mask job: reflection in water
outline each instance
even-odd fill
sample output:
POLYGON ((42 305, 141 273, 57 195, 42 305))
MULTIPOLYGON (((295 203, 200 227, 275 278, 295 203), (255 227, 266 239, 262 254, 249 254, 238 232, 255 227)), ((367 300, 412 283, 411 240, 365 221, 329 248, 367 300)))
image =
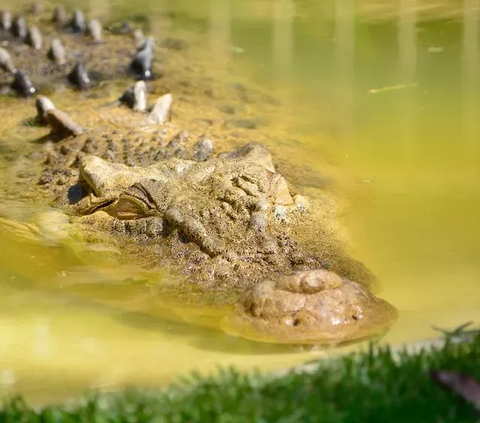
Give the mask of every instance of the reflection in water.
POLYGON ((293 59, 294 40, 293 33, 293 19, 295 15, 295 6, 292 0, 275 0, 274 5, 274 22, 273 45, 274 66, 276 75, 276 79, 283 83, 290 80, 291 75, 291 70, 293 59))
POLYGON ((342 104, 344 112, 344 126, 343 131, 348 131, 353 119, 353 110, 355 99, 354 73, 355 59, 355 21, 354 0, 335 0, 335 32, 334 36, 335 50, 335 69, 337 76, 335 83, 337 90, 337 96, 342 104))
POLYGON ((479 62, 480 58, 479 51, 479 17, 474 11, 477 4, 476 0, 464 0, 463 17, 463 43, 462 66, 462 101, 463 117, 462 124, 465 149, 464 150, 465 156, 474 170, 479 165, 480 151, 478 144, 478 116, 479 110, 478 105, 479 83, 478 79, 479 73, 479 62))
POLYGON ((216 68, 218 76, 225 79, 228 74, 231 54, 230 25, 231 20, 230 15, 230 0, 210 0, 210 18, 211 22, 210 39, 212 53, 212 57, 214 60, 214 68, 216 68))
POLYGON ((289 347, 261 344, 227 336, 219 331, 182 322, 185 309, 176 317, 168 308, 162 309, 162 302, 143 283, 135 283, 136 269, 121 268, 111 271, 78 265, 72 267, 48 250, 10 242, 11 249, 16 252, 16 260, 24 264, 21 273, 12 256, 0 258, 1 269, 17 268, 16 274, 2 270, 0 290, 2 301, 0 360, 0 392, 1 396, 21 390, 33 401, 57 400, 78 393, 86 388, 109 389, 126 384, 156 385, 169 382, 180 373, 193 370, 214 371, 218 365, 237 365, 241 368, 249 368, 254 363, 267 370, 298 362, 298 350, 289 347))
MULTIPOLYGON (((403 84, 411 85, 416 82, 417 60, 417 31, 416 0, 401 0, 399 4, 398 42, 400 79, 403 84)), ((417 137, 416 128, 417 122, 416 118, 418 113, 416 94, 417 90, 413 89, 406 89, 401 92, 400 104, 399 121, 400 139, 404 150, 403 153, 404 160, 409 161, 414 153, 417 137)))
MULTIPOLYGON (((429 325, 453 326, 478 317, 480 269, 478 209, 480 205, 478 127, 479 81, 478 1, 464 0, 462 21, 420 23, 421 0, 403 0, 394 4, 395 16, 391 22, 372 24, 357 19, 358 3, 351 0, 333 0, 319 6, 313 3, 285 0, 235 2, 218 0, 200 2, 164 0, 160 6, 151 2, 133 3, 136 10, 143 9, 155 16, 150 26, 159 37, 160 28, 171 26, 173 31, 191 26, 194 18, 206 24, 207 34, 194 34, 210 47, 211 70, 215 77, 241 77, 242 71, 256 77, 269 89, 278 84, 287 99, 296 98, 296 116, 276 116, 281 133, 276 132, 269 145, 279 159, 288 162, 287 175, 308 194, 329 181, 322 165, 332 158, 341 158, 341 176, 336 186, 346 187, 353 208, 345 219, 356 243, 355 253, 374 270, 382 284, 381 295, 400 309, 400 319, 386 339, 395 343, 435 335, 429 325), (340 104, 342 112, 328 114, 331 104, 340 104), (232 54, 231 43, 242 48, 243 54, 232 54), (167 11, 179 13, 185 20, 167 17, 167 11), (337 131, 325 130, 326 125, 342 129, 337 131)), ((51 400, 76 393, 90 386, 108 389, 128 382, 155 385, 171 381, 178 373, 198 369, 212 372, 219 364, 267 370, 302 361, 308 356, 280 347, 252 343, 183 322, 181 316, 169 316, 169 309, 156 302, 145 285, 126 282, 146 277, 129 269, 86 266, 72 251, 31 247, 0 240, 0 305, 3 311, 0 323, 0 393, 22 390, 35 400, 51 400)), ((10 128, 2 127, 1 145, 24 142, 26 127, 13 136, 10 128)), ((90 1, 91 10, 100 15, 122 6, 129 10, 129 5, 90 1)))

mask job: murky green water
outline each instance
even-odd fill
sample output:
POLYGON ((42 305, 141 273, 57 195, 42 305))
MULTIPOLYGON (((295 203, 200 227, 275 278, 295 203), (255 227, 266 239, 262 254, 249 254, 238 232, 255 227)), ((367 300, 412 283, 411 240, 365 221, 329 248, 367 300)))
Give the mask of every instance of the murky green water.
MULTIPOLYGON (((280 97, 287 110, 273 122, 271 148, 275 157, 287 163, 286 169, 311 167, 317 175, 336 178, 337 194, 351 204, 343 219, 356 246, 353 252, 377 274, 381 283, 380 295, 398 307, 401 317, 385 339, 397 343, 434 335, 430 325, 454 326, 469 320, 478 321, 480 306, 480 196, 478 127, 479 95, 479 22, 471 16, 463 21, 461 8, 456 18, 419 23, 409 12, 396 21, 370 23, 358 18, 347 2, 329 2, 251 1, 169 2, 145 4, 154 34, 158 20, 167 21, 172 31, 193 31, 203 45, 211 47, 212 76, 255 81, 280 97), (324 163, 336 164, 327 170, 324 163)), ((2 310, 0 317, 0 395, 21 391, 34 401, 58 400, 88 388, 110 389, 123 384, 160 385, 189 370, 213 371, 218 365, 234 364, 242 368, 258 367, 268 370, 303 361, 314 354, 243 341, 215 331, 164 318, 141 275, 127 268, 87 266, 68 249, 42 247, 0 240, 0 303, 2 310)), ((98 2, 86 3, 93 14, 106 15, 131 13, 132 3, 98 2)), ((10 143, 23 136, 3 126, 2 143, 10 143)), ((300 184, 304 173, 286 175, 300 184)), ((144 9, 135 2, 135 14, 144 9)), ((464 0, 465 11, 471 2, 464 0)))

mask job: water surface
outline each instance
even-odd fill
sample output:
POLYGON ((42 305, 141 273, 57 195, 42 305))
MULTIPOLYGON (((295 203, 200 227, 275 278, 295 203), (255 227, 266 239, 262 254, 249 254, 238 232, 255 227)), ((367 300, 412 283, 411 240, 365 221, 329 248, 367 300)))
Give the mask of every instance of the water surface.
MULTIPOLYGON (((380 295, 398 307, 401 318, 384 339, 396 343, 433 336, 432 324, 448 327, 479 319, 480 301, 480 212, 478 125, 479 98, 478 71, 478 21, 473 14, 463 21, 461 7, 445 18, 426 22, 404 8, 395 19, 368 21, 369 14, 353 9, 350 2, 291 2, 286 0, 229 2, 218 0, 202 2, 184 1, 143 4, 151 19, 149 25, 154 33, 166 24, 173 33, 191 34, 210 51, 212 77, 259 84, 283 101, 282 113, 269 123, 272 137, 268 144, 280 166, 294 183, 305 186, 306 193, 329 181, 342 205, 348 202, 348 212, 341 217, 353 240, 352 253, 367 264, 380 279, 380 295)), ((213 329, 202 328, 173 320, 152 298, 147 275, 132 269, 84 261, 68 248, 49 247, 9 241, 0 238, 0 304, 1 308, 0 391, 3 396, 19 390, 35 402, 56 401, 88 388, 111 389, 126 384, 159 386, 190 370, 213 371, 221 364, 269 370, 304 361, 319 352, 305 352, 232 338, 213 329)), ((101 16, 140 14, 142 3, 110 2, 84 3, 92 13, 101 16)), ((0 146, 16 144, 20 151, 29 129, 2 124, 0 146)), ((17 210, 17 216, 32 216, 36 209, 17 210)), ((12 169, 1 169, 4 182, 12 169)), ((6 115, 6 108, 0 104, 0 113, 6 115)), ((469 1, 461 5, 468 11, 469 1)))

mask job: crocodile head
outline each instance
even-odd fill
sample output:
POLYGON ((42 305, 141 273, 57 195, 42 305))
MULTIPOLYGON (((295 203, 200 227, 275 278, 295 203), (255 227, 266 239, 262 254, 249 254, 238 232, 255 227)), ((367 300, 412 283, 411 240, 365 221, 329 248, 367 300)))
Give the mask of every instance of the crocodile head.
MULTIPOLYGON (((198 105, 206 102, 179 102, 175 120, 183 113, 187 118, 175 128, 170 126, 172 94, 164 92, 166 86, 187 96, 198 89, 189 88, 192 73, 186 68, 178 80, 173 77, 160 85, 150 81, 163 74, 163 64, 153 62, 156 51, 185 46, 171 41, 156 46, 152 38, 141 40, 136 36, 119 39, 112 28, 102 34, 101 24, 94 19, 86 26, 83 16, 78 10, 67 23, 62 7, 55 9, 53 24, 42 16, 31 17, 28 31, 17 21, 12 32, 5 24, 5 14, 0 16, 0 92, 13 91, 28 98, 35 92, 63 92, 66 86, 82 92, 81 98, 86 99, 85 91, 103 87, 106 100, 114 79, 124 79, 127 74, 140 80, 119 98, 119 102, 132 108, 136 113, 119 108, 112 110, 103 105, 93 112, 84 107, 72 109, 80 124, 44 97, 37 98, 38 124, 50 126, 51 133, 42 138, 48 147, 39 154, 44 170, 39 182, 69 216, 72 225, 66 225, 89 244, 100 243, 121 251, 119 259, 151 269, 173 268, 186 277, 167 287, 191 299, 193 293, 206 304, 213 298, 222 300, 232 311, 219 320, 226 332, 254 340, 298 344, 336 344, 372 336, 388 328, 395 321, 396 311, 392 306, 370 293, 367 286, 371 274, 363 265, 347 255, 333 228, 317 217, 319 208, 306 212, 305 202, 294 195, 283 176, 277 173, 269 153, 262 145, 251 143, 237 150, 212 157, 214 142, 203 134, 206 123, 212 132, 236 128, 235 141, 257 127, 257 119, 213 119, 198 105), (148 92, 162 93, 146 117, 148 92), (193 129, 198 140, 193 149, 184 145, 190 137, 185 129, 193 129), (203 112, 194 120, 192 113, 197 107, 203 112)), ((237 84, 227 90, 242 102, 255 100, 256 96, 237 84)), ((215 101, 215 91, 208 87, 210 101, 215 101)), ((181 68, 170 62, 169 67, 181 73, 181 68)), ((228 114, 234 113, 236 108, 222 108, 228 114)), ((57 229, 62 226, 57 218, 53 225, 57 229)), ((270 101, 258 95, 264 106, 270 101)), ((132 32, 122 27, 119 32, 132 32)))
POLYGON ((207 293, 223 291, 235 299, 234 314, 226 316, 221 323, 226 332, 255 340, 295 344, 336 344, 370 337, 387 329, 396 318, 396 310, 391 305, 371 294, 365 286, 322 268, 320 260, 295 243, 289 234, 295 225, 284 221, 285 214, 291 214, 290 223, 300 218, 300 212, 284 178, 276 173, 269 152, 259 144, 249 144, 240 149, 203 162, 174 158, 146 167, 130 167, 120 164, 113 164, 95 156, 86 156, 81 159, 79 182, 72 187, 70 210, 74 221, 82 226, 82 232, 92 234, 103 239, 107 236, 120 245, 127 255, 150 267, 169 265, 188 275, 188 284, 207 293))

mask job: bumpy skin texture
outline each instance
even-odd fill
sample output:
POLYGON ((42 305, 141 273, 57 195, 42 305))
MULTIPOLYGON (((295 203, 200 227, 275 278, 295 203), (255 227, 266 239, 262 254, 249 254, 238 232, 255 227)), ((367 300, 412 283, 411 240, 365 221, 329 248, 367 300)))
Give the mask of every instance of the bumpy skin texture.
MULTIPOLYGON (((134 41, 131 37, 122 37, 121 43, 118 36, 106 34, 103 39, 102 43, 96 43, 89 37, 78 34, 74 35, 69 34, 69 29, 61 25, 44 24, 50 20, 50 14, 44 14, 37 17, 30 17, 30 22, 38 22, 43 36, 43 43, 41 48, 36 50, 22 40, 13 36, 10 31, 0 30, 0 41, 7 44, 15 67, 25 71, 38 89, 45 93, 52 91, 63 85, 70 85, 67 76, 77 63, 84 63, 91 77, 92 87, 102 81, 124 76, 128 68, 129 62, 136 49, 134 41), (60 37, 65 53, 65 64, 60 64, 48 59, 47 54, 50 48, 52 40, 60 37)), ((0 86, 8 86, 11 80, 11 76, 0 73, 0 86)))
POLYGON ((145 256, 144 266, 153 267, 169 264, 187 274, 190 288, 208 293, 224 293, 224 298, 242 296, 235 309, 236 313, 223 319, 222 326, 229 333, 260 341, 303 344, 336 344, 370 337, 387 329, 395 320, 397 315, 394 307, 370 293, 364 286, 321 268, 322 264, 318 258, 298 246, 288 234, 289 230, 276 217, 279 207, 291 214, 300 214, 283 177, 276 173, 269 152, 261 145, 249 144, 240 149, 203 162, 173 158, 145 167, 130 167, 120 164, 111 164, 96 156, 83 156, 79 162, 80 174, 78 183, 70 188, 70 204, 64 206, 70 213, 81 217, 72 218, 83 234, 107 234, 133 257, 145 256))
MULTIPOLYGON (((151 196, 166 195, 168 187, 169 203, 192 209, 189 214, 201 220, 212 210, 218 210, 209 215, 209 222, 203 223, 209 232, 223 231, 225 250, 234 249, 234 243, 239 240, 251 250, 244 260, 237 259, 240 275, 253 263, 257 263, 241 285, 258 282, 263 275, 315 267, 327 268, 367 286, 372 283, 373 276, 365 266, 348 255, 331 231, 318 232, 312 244, 319 248, 312 248, 308 254, 293 239, 298 224, 310 224, 317 229, 326 223, 315 218, 315 211, 306 212, 301 201, 283 177, 276 172, 269 152, 263 146, 251 144, 231 153, 221 153, 215 157, 211 144, 181 131, 170 137, 161 135, 155 126, 146 126, 140 129, 109 130, 102 128, 91 129, 82 136, 68 138, 52 145, 39 159, 45 161, 43 174, 39 182, 54 199, 54 204, 72 215, 90 214, 85 230, 95 226, 98 221, 104 228, 106 218, 91 214, 93 210, 102 211, 97 205, 111 202, 132 184, 141 183, 151 196), (275 203, 267 189, 274 182, 279 196, 275 203), (175 166, 189 171, 175 173, 175 166)), ((210 261, 202 267, 190 264, 201 259, 179 259, 183 254, 177 248, 170 251, 162 244, 165 238, 145 235, 143 222, 156 222, 152 216, 144 216, 145 220, 130 219, 115 224, 115 232, 108 225, 107 232, 122 245, 124 252, 128 247, 132 255, 149 267, 170 261, 184 272, 206 280, 219 279, 222 272, 214 271, 215 261, 210 261), (156 243, 162 246, 149 246, 150 250, 162 249, 162 254, 151 253, 152 258, 144 259, 145 254, 128 246, 133 242, 156 243)), ((228 282, 228 289, 236 290, 236 278, 228 282)), ((127 118, 137 123, 138 116, 131 111, 127 118)), ((219 258, 222 269, 229 267, 219 258)), ((179 242, 180 250, 186 246, 179 242)), ((162 198, 160 205, 168 200, 162 198)))
POLYGON ((222 326, 227 332, 243 336, 253 340, 273 340, 286 343, 325 344, 349 342, 370 337, 388 329, 397 316, 397 310, 385 301, 373 295, 359 284, 322 269, 298 272, 288 276, 283 276, 275 281, 269 279, 262 282, 247 292, 239 302, 236 314, 226 318, 222 326))
POLYGON ((173 158, 145 167, 130 167, 120 164, 112 164, 95 156, 82 156, 79 165, 80 170, 79 183, 68 188, 70 200, 63 208, 69 213, 80 217, 73 220, 83 226, 82 233, 91 228, 98 228, 127 245, 149 257, 149 267, 159 266, 167 261, 191 275, 190 282, 205 288, 236 290, 251 286, 269 274, 280 274, 294 269, 320 265, 316 258, 299 248, 285 232, 275 215, 279 207, 289 209, 291 213, 299 214, 284 178, 275 172, 270 153, 261 145, 249 144, 240 149, 203 162, 173 158))
MULTIPOLYGON (((111 113, 102 111, 102 122, 85 130, 71 122, 65 132, 61 111, 48 112, 52 132, 41 139, 45 149, 32 151, 28 159, 43 162, 43 171, 38 183, 58 207, 70 216, 69 232, 89 244, 104 244, 118 248, 121 260, 151 269, 170 268, 184 276, 172 289, 185 305, 194 296, 202 302, 232 306, 233 312, 222 319, 221 325, 227 332, 260 341, 303 344, 336 344, 372 336, 388 328, 396 318, 395 308, 370 293, 367 287, 373 277, 367 268, 347 255, 330 230, 318 231, 310 246, 295 242, 296 229, 307 223, 322 229, 325 224, 306 209, 305 199, 297 197, 283 176, 276 172, 270 153, 260 144, 250 143, 233 151, 218 154, 215 150, 215 140, 186 132, 169 124, 160 126, 144 115, 111 104, 111 113)), ((45 39, 41 50, 33 50, 4 31, 0 31, 0 40, 8 41, 16 67, 27 69, 34 83, 56 90, 59 84, 68 84, 66 76, 76 61, 86 62, 93 71, 92 81, 124 75, 135 48, 133 40, 117 42, 115 35, 106 34, 101 44, 80 36, 63 37, 67 54, 67 66, 55 65, 44 58, 51 39, 59 34, 43 25, 45 39)), ((244 127, 252 121, 237 119, 234 127, 244 127)), ((0 76, 0 83, 8 87, 10 74, 0 76)))
POLYGON ((65 194, 65 189, 76 183, 79 176, 79 165, 85 156, 96 156, 110 163, 116 163, 128 166, 146 167, 173 158, 186 159, 199 162, 207 160, 214 152, 204 142, 202 138, 196 138, 185 131, 171 130, 159 131, 157 126, 148 124, 144 115, 138 115, 121 107, 114 107, 112 114, 121 119, 122 129, 113 129, 106 127, 89 128, 82 136, 71 137, 49 145, 44 151, 35 153, 36 159, 44 162, 44 168, 38 183, 46 189, 57 205, 62 205, 70 201, 65 194))

